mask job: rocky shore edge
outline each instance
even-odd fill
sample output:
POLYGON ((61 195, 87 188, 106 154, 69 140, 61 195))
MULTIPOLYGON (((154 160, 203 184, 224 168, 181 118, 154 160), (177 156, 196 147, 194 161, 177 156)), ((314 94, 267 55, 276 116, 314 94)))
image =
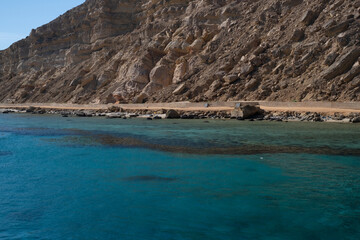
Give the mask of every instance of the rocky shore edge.
POLYGON ((63 117, 104 117, 110 119, 122 119, 141 118, 149 120, 170 119, 235 119, 240 121, 244 120, 251 121, 268 121, 289 122, 287 121, 326 122, 353 123, 360 123, 360 113, 356 112, 345 113, 335 112, 333 114, 316 112, 279 111, 266 111, 255 105, 242 105, 237 107, 236 107, 231 111, 226 110, 212 111, 213 110, 205 111, 175 110, 172 109, 168 110, 165 109, 157 110, 142 109, 144 110, 134 109, 124 109, 116 106, 112 106, 107 109, 98 109, 94 110, 84 109, 68 109, 50 108, 32 107, 34 106, 15 108, 6 108, 0 109, 0 113, 4 114, 15 113, 42 114, 51 114, 60 115, 63 117))

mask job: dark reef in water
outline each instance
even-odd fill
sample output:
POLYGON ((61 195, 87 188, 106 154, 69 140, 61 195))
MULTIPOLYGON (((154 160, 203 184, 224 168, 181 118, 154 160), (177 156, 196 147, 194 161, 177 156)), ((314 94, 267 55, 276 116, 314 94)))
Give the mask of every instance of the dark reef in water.
POLYGON ((140 181, 149 182, 153 181, 160 182, 169 182, 177 180, 176 178, 163 177, 159 176, 145 175, 147 176, 135 176, 124 178, 123 179, 123 180, 128 181, 140 181))
MULTIPOLYGON (((71 147, 92 146, 101 145, 99 146, 112 147, 143 148, 166 152, 202 155, 247 155, 264 154, 299 153, 323 155, 360 156, 360 149, 344 148, 332 148, 325 146, 316 146, 312 147, 287 145, 275 145, 253 144, 235 143, 235 145, 227 146, 220 146, 216 144, 201 144, 200 147, 195 147, 191 144, 184 145, 180 145, 180 141, 175 140, 168 144, 163 141, 160 142, 153 139, 147 139, 141 136, 128 134, 124 135, 119 135, 98 131, 87 131, 75 129, 57 129, 35 128, 20 128, 16 129, 0 129, 1 131, 24 135, 32 135, 48 137, 56 137, 51 139, 45 139, 48 141, 53 142, 71 147)), ((7 155, 10 153, 4 152, 0 152, 0 155, 7 155)))
POLYGON ((5 156, 12 155, 12 152, 8 151, 0 151, 0 156, 5 156))
POLYGON ((211 154, 218 155, 244 155, 267 154, 296 153, 300 153, 324 155, 359 156, 360 156, 360 149, 340 148, 331 148, 326 146, 318 147, 319 146, 314 147, 270 145, 242 144, 237 146, 223 147, 216 146, 202 147, 196 147, 188 146, 159 144, 147 141, 141 140, 137 137, 126 136, 126 137, 112 135, 103 133, 99 134, 94 134, 89 131, 89 135, 84 134, 85 132, 82 133, 85 135, 79 136, 66 136, 58 141, 61 143, 67 143, 68 146, 77 145, 98 145, 110 147, 134 147, 143 148, 166 152, 205 155, 211 154))

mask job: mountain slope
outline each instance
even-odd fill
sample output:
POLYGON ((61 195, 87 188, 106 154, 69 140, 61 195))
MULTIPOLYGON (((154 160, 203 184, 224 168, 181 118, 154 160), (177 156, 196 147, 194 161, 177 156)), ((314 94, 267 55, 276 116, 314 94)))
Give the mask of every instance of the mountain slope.
POLYGON ((231 100, 326 101, 360 101, 360 68, 359 64, 360 48, 360 0, 346 0, 201 0, 88 0, 83 4, 73 9, 51 22, 31 32, 30 36, 14 44, 8 49, 0 52, 0 102, 64 102, 73 103, 146 102, 231 100))

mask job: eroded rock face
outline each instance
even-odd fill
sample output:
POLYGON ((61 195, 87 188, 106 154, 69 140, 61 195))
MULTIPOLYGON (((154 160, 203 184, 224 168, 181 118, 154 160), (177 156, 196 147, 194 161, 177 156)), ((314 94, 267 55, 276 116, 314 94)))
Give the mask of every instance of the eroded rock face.
POLYGON ((164 87, 169 86, 172 82, 172 70, 166 65, 161 65, 152 69, 152 70, 150 73, 150 82, 158 84, 164 87))
POLYGON ((177 83, 179 83, 183 81, 187 73, 189 67, 187 61, 185 60, 181 60, 176 66, 174 73, 172 82, 176 84, 177 83))
POLYGON ((351 49, 347 52, 347 53, 340 57, 339 60, 334 63, 326 70, 322 73, 322 75, 326 80, 330 80, 350 70, 355 62, 356 62, 360 55, 360 47, 355 47, 351 49))
POLYGON ((51 22, 32 31, 30 35, 0 53, 0 102, 49 102, 82 103, 137 102, 232 100, 273 100, 290 101, 297 100, 360 101, 359 70, 358 64, 360 40, 360 18, 359 6, 351 0, 312 0, 271 0, 267 1, 213 0, 202 1, 190 0, 180 1, 140 0, 88 0, 83 4, 73 9, 51 22))

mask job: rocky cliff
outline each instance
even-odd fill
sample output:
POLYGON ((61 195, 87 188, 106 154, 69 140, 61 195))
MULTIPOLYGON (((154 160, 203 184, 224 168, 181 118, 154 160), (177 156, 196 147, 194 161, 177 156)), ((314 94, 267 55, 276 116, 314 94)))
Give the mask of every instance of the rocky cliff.
POLYGON ((0 102, 44 102, 89 103, 130 102, 148 102, 233 100, 324 101, 360 101, 360 0, 88 0, 83 4, 73 9, 51 22, 32 31, 30 35, 0 53, 0 102))

